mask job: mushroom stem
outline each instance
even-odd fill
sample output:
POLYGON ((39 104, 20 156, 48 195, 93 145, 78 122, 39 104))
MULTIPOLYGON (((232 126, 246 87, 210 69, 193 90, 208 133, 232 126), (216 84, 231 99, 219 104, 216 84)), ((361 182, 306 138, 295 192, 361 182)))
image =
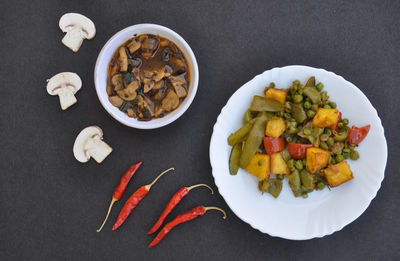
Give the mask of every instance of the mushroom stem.
POLYGON ((77 52, 81 46, 83 41, 84 37, 82 37, 82 32, 80 28, 74 28, 69 31, 66 34, 63 38, 62 41, 62 43, 72 50, 73 52, 77 52))
POLYGON ((112 148, 98 137, 97 138, 89 139, 87 143, 86 144, 85 149, 90 156, 96 160, 96 162, 100 163, 112 152, 112 148))
POLYGON ((62 110, 66 110, 69 107, 76 103, 77 101, 76 97, 74 96, 74 92, 67 86, 62 86, 58 94, 62 110))

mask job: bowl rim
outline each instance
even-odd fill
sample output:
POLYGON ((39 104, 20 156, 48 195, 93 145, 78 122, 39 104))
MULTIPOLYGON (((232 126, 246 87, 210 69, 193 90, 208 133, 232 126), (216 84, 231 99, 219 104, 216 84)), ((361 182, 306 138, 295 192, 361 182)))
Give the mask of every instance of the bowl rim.
MULTIPOLYGON (((199 71, 196 58, 189 44, 177 33, 171 29, 161 25, 148 23, 142 23, 129 26, 115 33, 104 45, 99 53, 95 64, 94 75, 94 83, 98 99, 104 108, 114 119, 127 126, 139 129, 153 129, 165 126, 173 122, 183 115, 192 103, 197 92, 199 79, 199 71), (126 115, 117 115, 111 108, 112 104, 103 100, 101 87, 103 87, 98 75, 101 61, 103 61, 106 51, 110 48, 110 44, 117 38, 126 33, 132 31, 132 35, 134 35, 136 30, 148 29, 157 29, 173 36, 176 40, 172 41, 176 44, 184 46, 186 50, 184 53, 189 59, 188 64, 190 67, 190 75, 192 83, 190 86, 191 90, 187 97, 185 98, 184 102, 180 104, 178 108, 168 114, 170 118, 160 118, 148 121, 139 121, 135 118, 131 118, 126 115)), ((107 66, 109 62, 107 61, 107 66)))

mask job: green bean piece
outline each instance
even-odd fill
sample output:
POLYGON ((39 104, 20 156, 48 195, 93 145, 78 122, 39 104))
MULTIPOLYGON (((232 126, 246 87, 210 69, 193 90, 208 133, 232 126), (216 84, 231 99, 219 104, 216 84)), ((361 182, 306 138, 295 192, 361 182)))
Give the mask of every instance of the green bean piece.
POLYGON ((315 116, 316 112, 312 110, 308 110, 306 114, 307 114, 307 117, 311 119, 312 118, 315 116))
POLYGON ((299 172, 296 170, 294 170, 289 176, 289 184, 295 197, 301 196, 302 192, 301 187, 301 181, 299 172))
POLYGON ((264 137, 264 133, 267 119, 267 117, 266 113, 262 113, 261 115, 256 118, 254 123, 249 133, 242 152, 241 154, 240 161, 240 168, 245 169, 254 155, 258 149, 262 142, 262 138, 264 137))
POLYGON ((323 190, 325 188, 325 184, 322 182, 318 182, 317 185, 318 190, 323 190))
POLYGON ((328 100, 328 96, 326 91, 322 91, 324 92, 321 92, 320 96, 321 95, 322 102, 323 101, 327 101, 328 100))
POLYGON ((246 110, 245 114, 244 112, 243 121, 244 123, 248 123, 252 118, 251 112, 248 108, 248 110, 246 110))
POLYGON ((299 85, 300 83, 300 81, 299 80, 295 80, 294 82, 293 80, 293 85, 299 85))
POLYGON ((324 86, 320 81, 316 86, 317 89, 320 93, 324 87, 324 86))
POLYGON ((231 151, 230 157, 229 160, 229 170, 231 175, 236 175, 238 171, 239 167, 240 157, 242 149, 242 143, 238 143, 234 145, 231 151))
POLYGON ((331 156, 330 161, 330 163, 334 165, 335 163, 336 165, 336 161, 335 158, 331 156))
POLYGON ((304 110, 300 105, 293 103, 291 107, 292 107, 291 110, 293 118, 299 123, 303 123, 307 118, 306 112, 304 110))
POLYGON ((328 105, 332 108, 336 108, 337 106, 338 105, 334 102, 329 102, 328 105))
POLYGON ((316 138, 317 138, 322 134, 324 130, 323 128, 318 128, 316 127, 312 129, 312 135, 316 138))
POLYGON ((327 104, 323 106, 323 108, 328 109, 332 108, 327 104))
POLYGON ((325 133, 320 135, 320 139, 322 142, 326 142, 329 138, 329 135, 325 133))
POLYGON ((311 106, 311 110, 316 111, 318 111, 316 110, 320 107, 319 106, 318 104, 314 104, 311 106))
POLYGON ((285 150, 280 151, 282 158, 286 161, 290 160, 291 158, 291 157, 289 153, 287 148, 283 149, 285 150))
POLYGON ((312 131, 308 128, 304 128, 303 131, 305 135, 311 135, 312 131))
POLYGON ((333 132, 333 139, 336 141, 342 141, 346 140, 348 134, 347 131, 339 132, 335 131, 331 131, 333 132))
POLYGON ((339 155, 336 155, 335 159, 337 163, 339 163, 343 161, 344 160, 344 156, 341 154, 337 154, 339 155))
POLYGON ((349 120, 347 118, 344 118, 344 120, 343 118, 341 122, 344 124, 342 125, 348 125, 349 124, 349 120))
POLYGON ((303 98, 304 97, 300 94, 294 94, 292 98, 293 102, 298 103, 302 102, 303 98))
POLYGON ((347 142, 345 145, 345 149, 344 147, 343 152, 350 152, 350 149, 348 148, 346 148, 347 142))
POLYGON ((325 128, 325 133, 329 136, 333 135, 332 134, 332 130, 329 128, 325 128))
POLYGON ((301 170, 303 169, 303 162, 301 160, 297 160, 295 163, 295 165, 296 169, 301 170))
POLYGON ((350 157, 350 153, 348 152, 343 152, 342 154, 344 158, 345 159, 349 159, 350 157))
POLYGON ((329 137, 327 141, 328 142, 326 142, 329 147, 333 145, 334 143, 334 139, 331 137, 329 137))
POLYGON ((309 78, 306 83, 305 86, 308 86, 315 87, 315 77, 313 76, 309 78))
POLYGON ((295 160, 293 159, 289 159, 287 162, 288 167, 293 171, 294 169, 295 160))
POLYGON ((350 153, 350 159, 354 160, 358 160, 360 156, 358 152, 356 150, 352 150, 350 153))
POLYGON ((282 189, 282 180, 277 178, 271 178, 265 180, 259 181, 258 187, 259 189, 262 193, 266 192, 270 194, 275 198, 277 198, 279 195, 282 189))
POLYGON ((329 148, 329 146, 325 143, 327 142, 321 141, 320 144, 320 148, 325 149, 323 150, 328 150, 329 148))
POLYGON ((254 119, 243 125, 240 129, 233 133, 228 137, 228 143, 230 146, 234 146, 237 143, 243 140, 250 131, 255 121, 255 119, 254 119))
POLYGON ((309 109, 310 109, 312 105, 309 101, 305 101, 303 105, 304 108, 309 109))
POLYGON ((307 192, 312 192, 315 186, 315 176, 308 172, 309 171, 303 170, 300 172, 300 176, 302 185, 302 189, 307 192))
POLYGON ((265 111, 274 112, 283 111, 284 109, 284 105, 279 102, 273 99, 266 98, 261 96, 254 96, 254 97, 251 103, 250 110, 253 111, 265 111))
POLYGON ((304 95, 308 97, 312 102, 313 104, 317 104, 321 102, 321 96, 319 92, 313 87, 306 87, 304 90, 304 95))

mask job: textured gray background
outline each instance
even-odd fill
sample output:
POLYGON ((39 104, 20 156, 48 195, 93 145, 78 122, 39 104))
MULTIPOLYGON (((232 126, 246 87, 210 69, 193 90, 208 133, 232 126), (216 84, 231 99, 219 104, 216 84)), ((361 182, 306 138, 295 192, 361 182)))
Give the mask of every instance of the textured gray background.
MULTIPOLYGON (((245 260, 400 260, 400 231, 399 130, 400 36, 399 1, 157 1, 2 1, 0 7, 0 89, 1 123, 0 142, 0 260, 183 260, 245 260), (201 182, 213 184, 208 151, 213 124, 222 107, 237 88, 264 70, 291 64, 301 64, 327 69, 345 77, 361 89, 377 109, 385 128, 389 151, 385 179, 377 196, 362 216, 339 232, 321 239, 294 241, 271 237, 253 229, 228 210, 228 220, 222 220, 219 213, 213 212, 177 228, 158 246, 149 250, 146 245, 153 239, 145 234, 172 194, 180 187, 201 182), (101 48, 114 33, 130 25, 146 22, 161 24, 178 32, 191 46, 197 58, 201 75, 198 93, 191 107, 179 120, 164 128, 144 131, 125 127, 109 116, 98 101, 93 84, 94 63, 101 48), (92 160, 83 166, 73 158, 72 147, 75 137, 82 128, 94 124, 101 126, 105 134, 105 140, 116 149, 100 166, 92 160), (91 18, 97 26, 97 34, 94 40, 84 42, 78 54, 74 54, 61 44, 62 33, 58 27, 58 20, 65 12, 80 12, 91 18), (45 89, 46 79, 61 71, 74 71, 80 75, 84 85, 77 95, 78 103, 63 113, 60 109, 57 97, 49 97, 45 89), (111 226, 124 202, 140 185, 149 183, 158 172, 172 165, 178 170, 162 178, 119 231, 111 232, 111 226), (94 231, 103 219, 114 188, 125 169, 140 158, 145 163, 129 185, 121 202, 117 203, 102 234, 94 231)), ((228 209, 220 195, 212 196, 204 189, 198 189, 183 201, 171 216, 200 204, 213 204, 228 209)))

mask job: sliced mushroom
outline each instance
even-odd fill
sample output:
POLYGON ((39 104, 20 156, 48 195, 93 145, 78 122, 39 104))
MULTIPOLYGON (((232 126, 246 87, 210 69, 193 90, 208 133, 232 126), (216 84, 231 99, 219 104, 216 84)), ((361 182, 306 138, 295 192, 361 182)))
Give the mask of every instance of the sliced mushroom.
POLYGON ((77 102, 77 98, 73 95, 81 88, 82 84, 80 77, 76 73, 68 72, 65 72, 54 75, 51 79, 47 80, 47 86, 46 88, 48 93, 53 96, 58 94, 62 110, 65 110, 77 102))
POLYGON ((159 69, 155 71, 154 72, 154 76, 153 74, 152 79, 156 82, 157 82, 164 78, 165 74, 165 67, 163 67, 159 69))
POLYGON ((165 77, 169 77, 173 72, 173 70, 171 66, 167 65, 165 65, 165 77))
POLYGON ((118 91, 117 92, 118 96, 122 98, 122 99, 126 101, 130 101, 134 100, 137 96, 137 90, 140 86, 140 83, 137 81, 132 81, 125 89, 118 91))
POLYGON ((111 77, 112 76, 118 72, 119 68, 117 63, 114 63, 111 68, 110 73, 111 77))
POLYGON ((185 87, 184 86, 186 83, 186 81, 184 77, 185 75, 185 73, 177 76, 171 76, 168 78, 171 84, 174 88, 179 98, 182 98, 187 96, 187 92, 185 87))
POLYGON ((118 91, 123 89, 123 79, 122 74, 117 74, 113 76, 112 75, 111 82, 114 88, 114 91, 118 91))
POLYGON ((157 90, 163 88, 165 84, 165 81, 163 80, 159 80, 161 81, 156 82, 153 88, 155 90, 157 90))
POLYGON ((127 110, 127 115, 130 117, 136 118, 136 115, 133 109, 131 108, 127 110))
POLYGON ((66 33, 62 40, 62 43, 69 48, 74 52, 78 51, 84 39, 93 39, 96 33, 96 29, 94 23, 87 17, 80 14, 74 13, 67 13, 62 16, 59 21, 59 26, 62 31, 66 33))
POLYGON ((155 83, 152 79, 146 78, 143 81, 144 86, 143 89, 144 93, 147 93, 154 88, 155 84, 155 83))
POLYGON ((129 50, 130 54, 132 54, 138 50, 141 46, 140 40, 136 38, 132 40, 127 46, 129 50))
POLYGON ((118 60, 121 72, 126 72, 128 69, 128 57, 126 53, 125 47, 121 46, 119 50, 119 56, 118 60))
POLYGON ((103 137, 103 133, 100 127, 96 126, 89 126, 81 131, 77 137, 74 144, 73 149, 73 153, 76 159, 80 162, 84 163, 88 161, 92 156, 96 161, 96 162, 100 163, 111 153, 113 149, 106 143, 102 141, 103 137))
POLYGON ((179 98, 175 92, 174 91, 170 91, 167 95, 162 101, 161 104, 161 108, 166 111, 171 111, 175 109, 179 106, 179 98))
POLYGON ((170 59, 170 63, 171 63, 174 69, 174 72, 185 72, 186 70, 185 71, 185 66, 184 62, 180 59, 176 57, 171 57, 170 59))
POLYGON ((179 98, 183 98, 187 96, 187 92, 185 88, 181 85, 177 85, 175 86, 174 87, 175 91, 179 98))
POLYGON ((109 99, 110 103, 114 106, 115 106, 119 108, 123 103, 124 102, 119 96, 115 95, 116 96, 110 96, 109 99))

